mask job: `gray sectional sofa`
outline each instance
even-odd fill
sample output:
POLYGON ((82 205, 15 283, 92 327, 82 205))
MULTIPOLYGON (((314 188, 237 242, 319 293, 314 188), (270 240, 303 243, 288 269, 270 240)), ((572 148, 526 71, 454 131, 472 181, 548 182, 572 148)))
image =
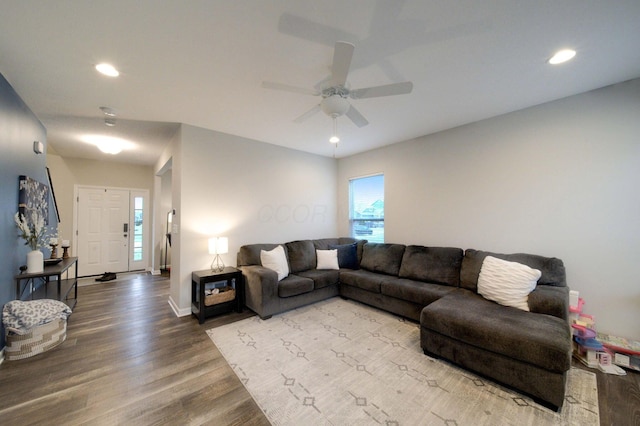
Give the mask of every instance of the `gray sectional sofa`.
POLYGON ((559 259, 527 254, 501 254, 468 249, 411 245, 370 243, 350 238, 331 238, 283 243, 290 274, 279 282, 276 272, 261 265, 260 252, 275 249, 279 244, 253 244, 240 247, 237 264, 245 279, 246 306, 265 319, 275 314, 338 295, 364 303, 420 322, 420 342, 425 354, 444 359, 528 394, 544 405, 558 410, 564 402, 566 375, 571 363, 571 334, 568 322, 568 293, 563 262, 559 259), (542 272, 534 291, 528 295, 528 311, 498 304, 478 294, 478 280, 484 260, 488 256, 529 266, 542 272), (338 249, 340 270, 316 269, 316 250, 333 249, 338 249))

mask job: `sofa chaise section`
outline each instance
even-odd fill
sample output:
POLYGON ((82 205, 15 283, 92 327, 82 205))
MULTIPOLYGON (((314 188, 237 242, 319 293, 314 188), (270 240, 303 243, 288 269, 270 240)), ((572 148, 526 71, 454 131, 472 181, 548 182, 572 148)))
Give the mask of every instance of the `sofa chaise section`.
POLYGON ((506 255, 470 250, 465 253, 461 271, 461 288, 425 307, 421 315, 421 346, 426 354, 445 359, 527 393, 546 405, 556 409, 562 406, 564 398, 566 374, 571 364, 571 332, 567 321, 568 297, 563 264, 559 259, 524 254, 506 255), (506 260, 518 262, 541 271, 542 275, 529 301, 529 311, 501 305, 485 299, 477 293, 477 283, 483 260, 488 255, 506 260))

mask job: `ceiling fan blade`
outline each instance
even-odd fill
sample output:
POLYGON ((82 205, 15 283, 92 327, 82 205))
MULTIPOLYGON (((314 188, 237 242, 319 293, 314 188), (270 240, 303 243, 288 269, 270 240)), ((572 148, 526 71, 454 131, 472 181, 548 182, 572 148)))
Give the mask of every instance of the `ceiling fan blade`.
POLYGON ((378 97, 406 94, 411 93, 413 86, 413 82, 402 82, 400 83, 396 83, 385 85, 351 90, 349 95, 351 98, 358 99, 378 97))
POLYGON ((320 92, 316 90, 303 88, 298 87, 280 83, 264 81, 261 83, 261 87, 268 89, 271 89, 285 91, 295 93, 308 95, 319 96, 320 92))
POLYGON ((287 13, 283 13, 280 17, 278 23, 278 32, 290 35, 307 40, 322 44, 329 47, 334 46, 336 40, 358 40, 356 35, 340 29, 336 27, 322 24, 309 19, 297 16, 287 13))
POLYGON ((309 118, 319 112, 321 108, 319 103, 318 104, 306 112, 295 119, 294 118, 294 122, 299 123, 301 123, 309 118))
POLYGON ((349 117, 355 125, 359 127, 363 127, 369 124, 369 123, 360 112, 351 105, 349 109, 346 113, 347 117, 349 117))
POLYGON ((354 50, 354 45, 347 42, 339 41, 335 43, 335 47, 332 67, 331 72, 332 72, 331 83, 332 86, 343 86, 345 85, 351 62, 354 50))

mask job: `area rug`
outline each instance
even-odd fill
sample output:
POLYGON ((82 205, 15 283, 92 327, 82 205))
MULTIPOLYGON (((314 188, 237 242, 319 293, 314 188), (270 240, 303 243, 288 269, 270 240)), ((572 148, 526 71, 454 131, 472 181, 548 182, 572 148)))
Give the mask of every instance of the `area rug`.
POLYGON ((565 402, 559 414, 536 403, 529 398, 450 364, 424 355, 419 344, 419 324, 353 301, 334 298, 278 315, 264 321, 256 317, 208 330, 208 334, 272 424, 277 425, 567 425, 599 425, 596 378, 592 372, 572 368, 569 373, 565 402))

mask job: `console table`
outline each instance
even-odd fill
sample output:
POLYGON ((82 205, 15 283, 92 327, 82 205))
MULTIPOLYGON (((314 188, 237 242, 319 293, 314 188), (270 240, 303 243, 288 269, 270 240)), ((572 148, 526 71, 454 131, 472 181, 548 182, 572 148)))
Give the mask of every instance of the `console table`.
POLYGON ((25 295, 32 300, 37 299, 53 299, 63 301, 73 310, 77 302, 77 284, 78 270, 77 257, 69 257, 56 264, 45 266, 43 272, 37 273, 23 273, 15 276, 16 284, 16 299, 21 300, 28 287, 31 290, 25 295), (73 277, 69 279, 69 269, 75 266, 75 273, 73 277))

